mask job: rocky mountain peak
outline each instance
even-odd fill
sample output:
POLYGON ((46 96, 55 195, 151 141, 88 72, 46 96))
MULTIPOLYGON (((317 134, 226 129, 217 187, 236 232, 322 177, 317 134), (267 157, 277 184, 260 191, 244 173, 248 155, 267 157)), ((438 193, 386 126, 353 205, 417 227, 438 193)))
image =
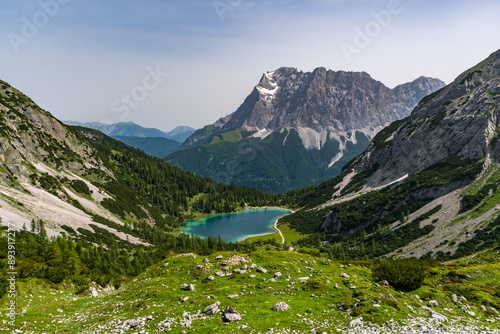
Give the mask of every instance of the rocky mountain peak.
MULTIPOLYGON (((320 67, 311 72, 303 72, 291 67, 282 67, 276 70, 264 73, 252 92, 238 109, 234 113, 219 120, 213 126, 221 132, 243 128, 252 132, 272 131, 283 128, 293 128, 301 133, 308 132, 310 136, 313 132, 322 137, 346 135, 350 131, 361 131, 370 138, 383 127, 395 120, 405 117, 422 97, 442 87, 444 83, 437 79, 421 77, 412 82, 401 85, 391 90, 365 72, 356 72, 334 71, 320 67)), ((304 145, 311 140, 303 136, 304 145)), ((192 138, 193 142, 199 137, 199 133, 192 138)))

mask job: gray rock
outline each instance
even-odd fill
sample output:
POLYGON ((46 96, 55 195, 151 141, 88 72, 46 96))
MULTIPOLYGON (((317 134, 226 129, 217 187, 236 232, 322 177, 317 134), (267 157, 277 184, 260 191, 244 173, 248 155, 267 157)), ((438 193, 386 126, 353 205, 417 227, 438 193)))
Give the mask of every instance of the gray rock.
POLYGON ((273 277, 276 278, 278 278, 282 276, 281 272, 276 272, 273 277))
POLYGON ((341 275, 340 276, 344 278, 349 278, 350 276, 346 273, 341 273, 341 275))
POLYGON ((267 273, 267 270, 261 267, 259 267, 255 270, 258 272, 263 273, 267 273))
POLYGON ((182 287, 181 288, 182 291, 194 291, 195 289, 195 285, 193 284, 188 284, 190 285, 186 285, 182 287))
POLYGON ((448 321, 447 317, 432 310, 430 310, 429 313, 428 318, 429 320, 442 321, 448 321))
POLYGON ((351 321, 350 320, 349 327, 351 327, 362 326, 363 324, 362 318, 357 318, 355 319, 351 321))
POLYGON ((287 311, 289 309, 289 305, 283 302, 278 302, 280 303, 276 303, 272 308, 272 310, 277 311, 287 311))
POLYGON ((241 315, 235 310, 232 307, 228 306, 224 312, 223 316, 223 320, 227 322, 233 322, 240 321, 241 319, 241 315))
POLYGON ((438 304, 436 300, 433 300, 429 301, 428 305, 430 306, 428 307, 438 307, 438 304))
POLYGON ((451 296, 454 303, 458 303, 458 298, 456 294, 452 294, 452 296, 451 296))
POLYGON ((202 312, 203 313, 208 315, 212 315, 218 312, 219 310, 218 306, 220 305, 220 302, 217 301, 217 302, 206 307, 202 312))
POLYGON ((207 277, 208 280, 213 281, 215 279, 213 275, 212 277, 211 275, 207 277))
POLYGON ((384 286, 389 286, 389 282, 386 280, 384 280, 380 283, 384 286))
POLYGON ((203 261, 204 263, 208 263, 209 261, 209 259, 208 258, 204 258, 203 261))
POLYGON ((224 273, 222 271, 218 271, 214 274, 217 276, 224 276, 224 273))
POLYGON ((91 297, 98 297, 98 293, 95 287, 91 286, 88 290, 90 298, 91 297))
POLYGON ((219 260, 223 258, 223 256, 221 255, 219 255, 215 257, 215 260, 219 260))

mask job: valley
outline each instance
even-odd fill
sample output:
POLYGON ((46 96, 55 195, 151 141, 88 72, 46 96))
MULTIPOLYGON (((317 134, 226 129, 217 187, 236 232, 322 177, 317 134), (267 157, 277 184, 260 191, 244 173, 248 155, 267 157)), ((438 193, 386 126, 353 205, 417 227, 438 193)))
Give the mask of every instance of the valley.
MULTIPOLYGON (((8 306, 14 299, 16 332, 37 333, 149 333, 164 332, 321 333, 328 332, 365 333, 500 333, 499 236, 500 145, 498 141, 500 90, 500 51, 495 52, 444 87, 435 79, 421 78, 390 90, 364 73, 327 71, 321 68, 307 74, 288 67, 264 74, 259 84, 235 113, 193 133, 166 161, 177 154, 203 168, 222 151, 225 156, 209 169, 228 180, 227 184, 187 171, 88 127, 66 126, 9 83, 0 80, 0 236, 0 301, 8 306), (356 86, 343 92, 357 97, 362 87, 374 87, 386 93, 361 99, 391 100, 389 110, 378 116, 368 112, 369 106, 355 103, 362 116, 383 117, 371 125, 359 124, 359 118, 341 118, 338 128, 313 129, 313 108, 319 117, 335 117, 305 104, 294 104, 294 91, 305 91, 318 97, 332 93, 327 87, 347 86, 355 82, 356 86), (337 165, 335 174, 317 174, 317 162, 337 165), (267 108, 290 92, 287 107, 267 108), (275 123, 276 117, 283 120, 289 110, 297 111, 288 124, 275 123), (248 173, 247 183, 233 182, 232 176, 248 173), (291 123, 305 116, 311 127, 291 123), (294 171, 284 178, 280 166, 294 171), (281 233, 268 234, 274 223, 281 233), (15 275, 15 294, 8 279, 15 275)), ((118 126, 143 131, 150 130, 129 123, 118 126)), ((331 97, 342 111, 346 101, 331 97)), ((135 132, 122 141, 142 138, 135 132)), ((8 330, 10 325, 5 320, 0 328, 8 330)))

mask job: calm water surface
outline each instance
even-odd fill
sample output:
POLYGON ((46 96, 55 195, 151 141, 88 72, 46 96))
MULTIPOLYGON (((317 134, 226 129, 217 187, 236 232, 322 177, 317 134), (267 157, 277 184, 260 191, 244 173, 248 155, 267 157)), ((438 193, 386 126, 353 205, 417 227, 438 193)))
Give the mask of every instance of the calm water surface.
POLYGON ((217 237, 220 234, 223 240, 230 242, 239 241, 248 237, 266 234, 276 232, 272 227, 276 219, 290 213, 289 211, 280 209, 260 209, 256 210, 250 210, 236 213, 226 214, 222 214, 200 219, 190 220, 181 225, 183 233, 190 234, 194 234, 205 238, 209 236, 217 237))

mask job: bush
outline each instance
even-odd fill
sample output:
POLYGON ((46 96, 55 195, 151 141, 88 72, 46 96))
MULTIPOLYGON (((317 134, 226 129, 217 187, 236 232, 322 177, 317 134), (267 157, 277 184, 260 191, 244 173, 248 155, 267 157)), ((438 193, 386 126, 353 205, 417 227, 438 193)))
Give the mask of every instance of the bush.
POLYGON ((421 287, 426 276, 425 267, 421 261, 410 259, 403 259, 401 260, 387 260, 376 264, 372 271, 374 276, 381 280, 387 280, 392 287, 404 289, 413 290, 420 288, 421 287))

